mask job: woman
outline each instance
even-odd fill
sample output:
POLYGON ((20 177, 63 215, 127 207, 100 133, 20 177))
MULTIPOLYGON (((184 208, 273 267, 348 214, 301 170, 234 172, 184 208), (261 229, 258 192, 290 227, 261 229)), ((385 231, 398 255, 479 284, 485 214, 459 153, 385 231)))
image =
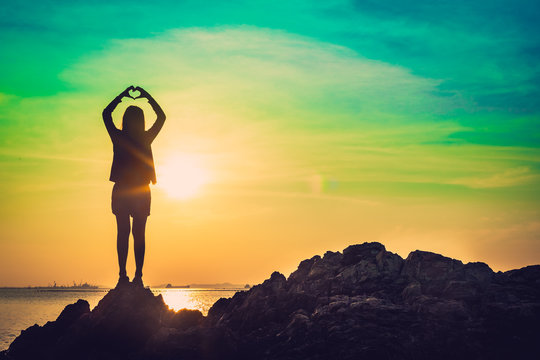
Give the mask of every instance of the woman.
POLYGON ((119 269, 119 278, 117 286, 129 283, 129 279, 126 273, 126 263, 129 245, 130 225, 130 215, 133 219, 133 232, 136 269, 133 284, 143 287, 142 276, 145 248, 145 229, 147 218, 150 214, 150 207, 151 197, 149 183, 156 184, 156 177, 152 153, 151 144, 163 126, 166 117, 163 111, 150 94, 140 87, 130 86, 116 97, 103 111, 103 119, 107 130, 112 140, 114 154, 110 177, 110 181, 115 183, 112 193, 112 212, 116 215, 117 225, 117 246, 119 269), (146 98, 157 115, 157 119, 149 130, 145 131, 144 113, 142 109, 136 106, 129 106, 123 115, 122 130, 116 128, 112 119, 112 113, 123 97, 130 97, 130 91, 137 91, 141 94, 133 99, 146 98))

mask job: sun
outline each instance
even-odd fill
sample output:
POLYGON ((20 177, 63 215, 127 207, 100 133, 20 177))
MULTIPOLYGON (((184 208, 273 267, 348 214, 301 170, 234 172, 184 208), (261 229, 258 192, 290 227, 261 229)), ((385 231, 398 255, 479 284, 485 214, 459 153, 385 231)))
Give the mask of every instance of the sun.
POLYGON ((170 156, 163 161, 162 165, 159 165, 157 169, 157 177, 158 179, 157 186, 161 188, 171 197, 178 199, 188 199, 198 196, 203 186, 210 181, 210 175, 207 169, 201 156, 196 154, 179 153, 170 156))

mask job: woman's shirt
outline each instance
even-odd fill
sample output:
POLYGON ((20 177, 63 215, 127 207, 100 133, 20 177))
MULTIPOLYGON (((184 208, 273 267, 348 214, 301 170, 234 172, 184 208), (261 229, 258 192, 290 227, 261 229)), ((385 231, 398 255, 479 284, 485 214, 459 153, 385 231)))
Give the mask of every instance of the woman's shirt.
POLYGON ((117 129, 110 134, 113 145, 113 161, 109 180, 116 183, 131 185, 146 185, 150 183, 156 184, 156 176, 151 146, 152 138, 145 132, 141 134, 140 139, 135 139, 131 137, 123 131, 117 129))

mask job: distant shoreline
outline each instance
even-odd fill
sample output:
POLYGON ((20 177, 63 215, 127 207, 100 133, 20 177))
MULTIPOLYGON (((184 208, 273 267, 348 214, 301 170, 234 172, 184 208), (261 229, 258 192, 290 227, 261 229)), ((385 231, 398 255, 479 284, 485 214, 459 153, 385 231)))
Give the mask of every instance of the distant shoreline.
POLYGON ((111 289, 111 287, 101 286, 84 287, 62 286, 53 287, 45 286, 7 286, 5 287, 0 287, 0 289, 17 289, 40 290, 49 290, 53 291, 58 290, 56 291, 69 290, 80 290, 84 291, 91 290, 106 290, 111 289))
MULTIPOLYGON (((215 290, 246 290, 252 287, 248 284, 244 285, 230 284, 225 285, 221 284, 194 284, 175 286, 160 285, 154 286, 150 285, 146 285, 152 289, 189 290, 198 290, 202 289, 215 290)), ((84 287, 78 286, 0 286, 0 290, 17 289, 39 290, 52 291, 76 290, 83 291, 94 291, 109 290, 114 288, 114 286, 93 285, 84 287)))

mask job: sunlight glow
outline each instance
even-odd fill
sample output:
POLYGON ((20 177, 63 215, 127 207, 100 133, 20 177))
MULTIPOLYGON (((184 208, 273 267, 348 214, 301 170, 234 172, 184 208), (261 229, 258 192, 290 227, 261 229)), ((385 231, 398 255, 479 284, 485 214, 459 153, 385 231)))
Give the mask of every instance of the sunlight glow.
POLYGON ((216 301, 218 297, 223 297, 227 298, 231 297, 239 290, 246 290, 244 289, 206 289, 202 288, 180 289, 171 289, 159 288, 157 289, 152 289, 153 294, 161 294, 166 305, 171 309, 175 311, 183 309, 189 309, 201 311, 203 315, 207 315, 209 310, 216 301))
POLYGON ((158 181, 157 186, 163 189, 171 197, 179 199, 187 199, 192 198, 198 195, 202 187, 210 181, 210 174, 204 165, 201 156, 195 154, 183 153, 179 153, 173 155, 166 159, 158 169, 158 181))
POLYGON ((186 291, 182 289, 161 289, 159 290, 154 290, 155 293, 160 293, 163 297, 165 303, 172 309, 176 311, 183 309, 194 309, 202 311, 207 310, 198 302, 196 298, 191 291, 186 291))

